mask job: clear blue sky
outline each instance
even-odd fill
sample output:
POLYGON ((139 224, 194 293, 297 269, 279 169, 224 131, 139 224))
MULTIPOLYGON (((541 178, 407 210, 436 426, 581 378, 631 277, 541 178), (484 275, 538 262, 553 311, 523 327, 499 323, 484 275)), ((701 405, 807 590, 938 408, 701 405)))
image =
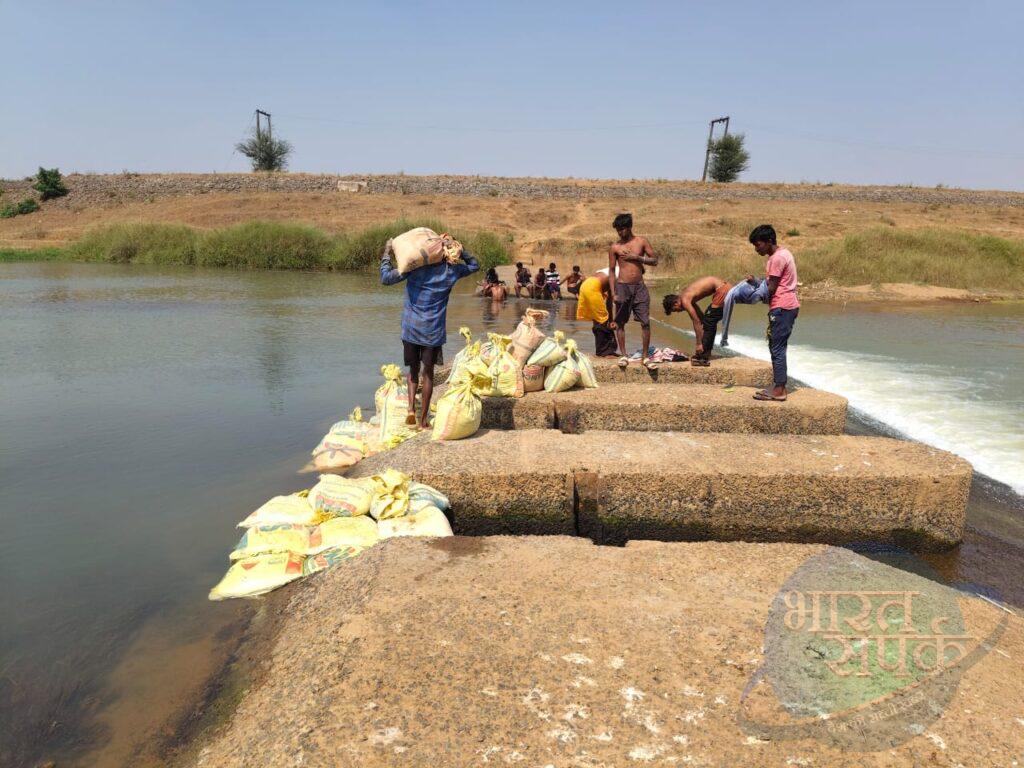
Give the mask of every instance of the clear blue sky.
POLYGON ((350 173, 396 172, 598 177, 699 178, 708 118, 729 114, 734 131, 746 133, 753 160, 745 180, 886 183, 1024 189, 1024 1, 890 2, 497 2, 90 2, 0 0, 0 36, 5 76, 0 92, 0 177, 25 176, 41 164, 81 172, 246 170, 246 162, 231 150, 249 126, 256 106, 274 113, 274 132, 295 144, 291 170, 350 173))

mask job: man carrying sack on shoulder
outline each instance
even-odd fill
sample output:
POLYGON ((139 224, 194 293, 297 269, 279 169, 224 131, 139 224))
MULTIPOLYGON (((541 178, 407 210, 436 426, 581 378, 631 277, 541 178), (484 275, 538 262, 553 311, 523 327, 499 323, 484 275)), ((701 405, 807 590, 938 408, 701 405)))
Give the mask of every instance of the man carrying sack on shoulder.
POLYGON ((421 412, 418 423, 421 430, 429 427, 429 410, 433 387, 434 365, 441 361, 442 350, 446 340, 446 313, 451 291, 457 281, 479 270, 479 262, 462 248, 459 259, 444 258, 437 263, 429 263, 404 273, 392 266, 393 252, 392 241, 388 240, 380 261, 380 273, 382 285, 393 285, 405 280, 406 294, 401 323, 401 333, 404 349, 404 362, 408 369, 408 394, 409 412, 405 423, 416 425, 415 404, 422 368, 422 393, 421 412))

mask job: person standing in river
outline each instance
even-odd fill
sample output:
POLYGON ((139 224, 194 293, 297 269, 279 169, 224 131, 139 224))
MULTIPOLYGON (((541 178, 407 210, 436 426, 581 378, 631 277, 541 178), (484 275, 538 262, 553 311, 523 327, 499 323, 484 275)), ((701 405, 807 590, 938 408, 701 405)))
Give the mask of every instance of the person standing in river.
POLYGON ((389 239, 380 260, 380 276, 383 285, 393 285, 406 280, 406 294, 401 323, 401 333, 404 349, 404 362, 408 369, 408 413, 406 424, 416 425, 415 402, 422 375, 421 413, 418 422, 421 429, 429 428, 429 413, 435 364, 441 362, 442 349, 446 341, 446 313, 451 291, 457 281, 479 270, 479 263, 475 257, 463 249, 459 262, 452 264, 445 258, 440 263, 425 265, 404 274, 392 266, 392 243, 389 239))
POLYGON ((794 257, 789 250, 778 245, 776 232, 771 225, 765 224, 755 227, 748 239, 758 254, 767 258, 766 269, 768 284, 769 309, 767 335, 773 370, 773 388, 758 391, 753 397, 759 400, 786 401, 788 384, 787 359, 788 342, 798 315, 800 304, 796 293, 798 282, 797 270, 794 257))
POLYGON ((655 370, 658 365, 648 360, 650 344, 650 296, 643 279, 645 265, 655 266, 658 260, 650 244, 645 238, 634 235, 632 231, 633 219, 630 213, 622 213, 614 218, 613 225, 620 239, 609 247, 609 284, 616 306, 614 321, 617 327, 615 332, 620 356, 618 367, 627 368, 629 360, 626 350, 625 327, 631 315, 641 324, 642 337, 641 364, 649 370, 655 370))

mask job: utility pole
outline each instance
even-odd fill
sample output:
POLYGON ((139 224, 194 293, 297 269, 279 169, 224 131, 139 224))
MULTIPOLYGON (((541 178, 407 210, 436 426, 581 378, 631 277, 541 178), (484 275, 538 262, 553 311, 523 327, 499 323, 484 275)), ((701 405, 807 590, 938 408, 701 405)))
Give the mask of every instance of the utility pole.
POLYGON ((709 134, 707 142, 704 167, 702 177, 702 182, 706 182, 706 180, 709 164, 714 127, 718 123, 724 123, 724 129, 723 137, 728 135, 728 129, 730 117, 726 116, 711 120, 709 124, 709 134))
POLYGON ((262 116, 266 118, 268 139, 272 139, 271 114, 262 110, 258 109, 255 111, 256 117, 256 129, 257 139, 259 139, 261 134, 260 117, 262 116))

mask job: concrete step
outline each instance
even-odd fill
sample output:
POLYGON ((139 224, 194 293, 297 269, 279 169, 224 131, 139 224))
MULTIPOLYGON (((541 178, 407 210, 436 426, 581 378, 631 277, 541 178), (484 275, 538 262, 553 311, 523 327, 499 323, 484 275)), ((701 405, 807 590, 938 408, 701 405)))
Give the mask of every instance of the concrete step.
POLYGON ((553 430, 483 430, 471 439, 436 443, 423 434, 388 452, 364 460, 349 474, 364 476, 394 467, 438 488, 451 498, 454 530, 466 534, 578 534, 606 544, 635 539, 680 540, 744 540, 840 543, 863 542, 895 543, 918 551, 950 548, 961 540, 972 470, 968 463, 948 453, 920 444, 886 438, 837 435, 786 435, 588 431, 582 434, 566 434, 553 430))
MULTIPOLYGON (((772 368, 769 362, 741 356, 723 357, 713 357, 709 367, 693 367, 690 362, 662 363, 657 371, 648 371, 636 361, 630 362, 626 369, 619 369, 616 358, 600 358, 589 355, 599 383, 673 383, 729 385, 763 388, 773 384, 772 368)), ((451 368, 444 366, 435 370, 435 381, 442 382, 448 377, 451 368)))
POLYGON ((769 433, 774 434, 842 434, 848 405, 845 398, 820 390, 804 388, 793 391, 785 403, 754 400, 754 387, 726 387, 695 384, 655 384, 649 383, 605 384, 596 389, 573 390, 561 393, 532 392, 521 398, 483 398, 482 427, 497 429, 540 429, 557 428, 567 433, 579 433, 587 430, 769 433))
POLYGON ((615 358, 599 358, 590 356, 599 383, 675 383, 731 385, 762 388, 773 384, 772 368, 769 362, 740 356, 713 358, 709 367, 693 367, 690 362, 661 363, 657 371, 649 371, 636 361, 630 362, 626 369, 619 369, 615 358))

